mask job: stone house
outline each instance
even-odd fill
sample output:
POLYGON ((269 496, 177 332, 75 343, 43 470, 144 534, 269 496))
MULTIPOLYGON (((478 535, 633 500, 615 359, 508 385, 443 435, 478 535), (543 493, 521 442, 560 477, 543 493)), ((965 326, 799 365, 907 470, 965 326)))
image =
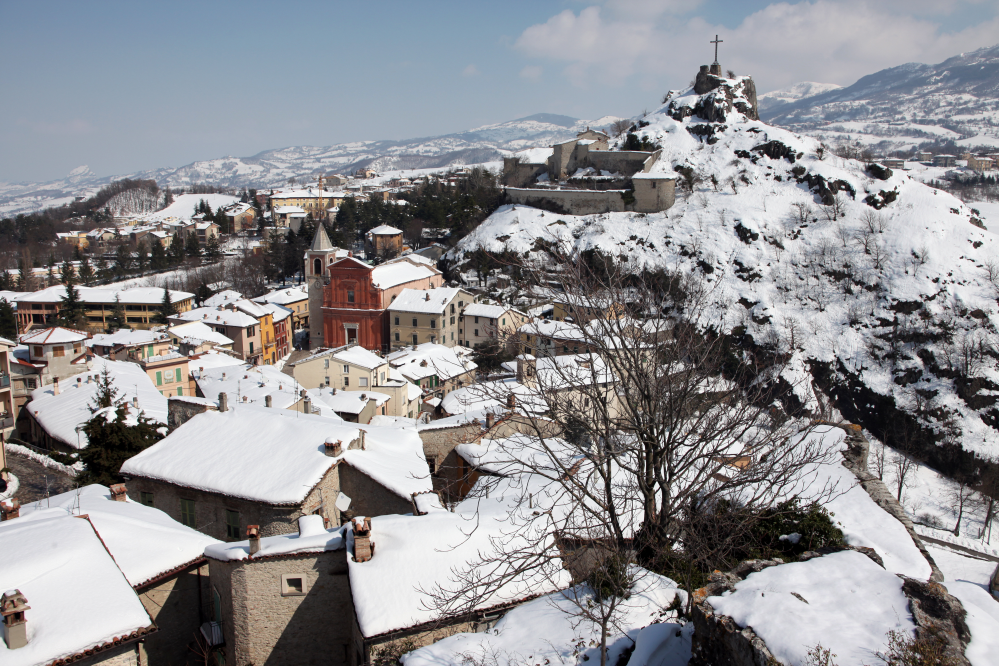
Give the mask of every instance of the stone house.
POLYGON ((529 320, 529 316, 511 306, 479 303, 472 303, 465 307, 460 317, 459 336, 463 346, 473 348, 477 345, 497 340, 505 343, 513 341, 519 328, 529 320))
POLYGON ((409 456, 407 450, 421 451, 418 435, 394 430, 358 429, 340 420, 286 410, 243 405, 229 407, 224 399, 217 410, 195 415, 156 444, 125 462, 120 473, 129 479, 129 497, 160 509, 185 525, 222 540, 239 540, 248 525, 258 525, 262 536, 291 533, 299 516, 317 514, 333 526, 341 523, 340 495, 347 496, 351 510, 372 515, 412 511, 412 493, 430 491, 429 473, 421 456, 409 456), (392 462, 397 455, 406 460, 392 462))
POLYGON ((208 547, 205 554, 210 560, 210 592, 212 607, 212 651, 220 654, 215 663, 246 664, 301 664, 320 663, 344 666, 357 663, 353 646, 354 616, 347 566, 345 542, 342 529, 328 530, 318 516, 299 517, 297 533, 262 538, 253 530, 248 540, 208 547))
POLYGON ((446 347, 439 344, 425 343, 414 347, 397 350, 387 357, 392 366, 404 377, 422 389, 425 395, 433 395, 440 398, 454 390, 474 383, 477 365, 468 358, 469 352, 462 347, 446 347))
POLYGON ((169 321, 173 325, 195 321, 199 321, 232 341, 232 349, 244 360, 252 364, 260 364, 263 359, 263 349, 260 323, 257 318, 240 311, 223 307, 202 307, 170 317, 169 321))
POLYGON ((391 258, 399 255, 403 249, 403 234, 402 230, 386 225, 380 225, 367 232, 366 237, 368 253, 378 257, 391 258))
POLYGON ((461 315, 466 305, 474 302, 474 295, 464 289, 448 287, 439 287, 430 290, 405 289, 393 299, 387 310, 389 318, 390 344, 393 350, 425 343, 438 343, 447 347, 460 346, 462 339, 460 321, 461 315))
POLYGON ((20 418, 21 408, 30 398, 32 391, 50 384, 58 377, 65 379, 87 371, 90 367, 89 357, 85 352, 85 345, 90 335, 84 332, 56 327, 32 331, 21 336, 21 344, 27 348, 11 350, 7 355, 13 405, 11 413, 15 419, 20 418))
POLYGON ((235 203, 225 208, 225 214, 233 234, 252 229, 256 226, 256 208, 252 205, 248 203, 235 203))
POLYGON ((182 324, 173 325, 168 328, 167 333, 171 344, 178 347, 183 354, 198 354, 218 348, 232 350, 233 340, 215 330, 203 322, 195 321, 182 324))

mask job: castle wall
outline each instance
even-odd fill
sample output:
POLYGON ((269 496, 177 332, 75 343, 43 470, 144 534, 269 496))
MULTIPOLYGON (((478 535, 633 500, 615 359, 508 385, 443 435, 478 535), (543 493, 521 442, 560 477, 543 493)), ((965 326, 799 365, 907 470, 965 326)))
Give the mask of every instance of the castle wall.
POLYGON ((561 208, 566 214, 579 215, 595 214, 609 212, 620 212, 626 210, 622 194, 624 190, 595 191, 591 190, 556 190, 513 188, 507 188, 506 192, 512 203, 533 206, 555 205, 561 208))
POLYGON ((675 202, 675 180, 662 178, 641 178, 635 177, 633 181, 635 200, 634 211, 648 213, 668 210, 675 202))
POLYGON ((586 154, 584 165, 613 173, 618 172, 627 177, 640 172, 647 173, 659 157, 659 151, 652 153, 636 151, 621 151, 589 150, 586 154))
POLYGON ((547 164, 536 164, 520 162, 517 158, 504 158, 503 179, 503 183, 508 186, 517 187, 523 187, 531 183, 541 174, 545 172, 547 168, 547 164))

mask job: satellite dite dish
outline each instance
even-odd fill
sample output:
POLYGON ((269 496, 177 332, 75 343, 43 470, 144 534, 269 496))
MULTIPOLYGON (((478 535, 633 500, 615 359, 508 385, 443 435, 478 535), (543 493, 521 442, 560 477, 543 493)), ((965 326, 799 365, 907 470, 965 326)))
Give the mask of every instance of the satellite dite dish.
POLYGON ((335 504, 336 508, 341 512, 348 510, 351 503, 351 498, 350 498, 341 492, 339 492, 335 504))

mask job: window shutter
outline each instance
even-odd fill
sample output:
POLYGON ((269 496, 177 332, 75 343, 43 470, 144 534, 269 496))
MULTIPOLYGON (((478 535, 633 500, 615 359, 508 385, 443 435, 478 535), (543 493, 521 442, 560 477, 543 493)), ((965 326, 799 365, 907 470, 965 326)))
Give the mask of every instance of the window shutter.
POLYGON ((179 382, 182 380, 182 375, 181 368, 177 367, 179 368, 176 368, 176 381, 179 382))
POLYGON ((156 375, 156 382, 157 386, 163 385, 162 384, 162 372, 157 370, 156 375))
POLYGON ((178 387, 177 390, 177 395, 179 396, 183 396, 183 387, 178 387))

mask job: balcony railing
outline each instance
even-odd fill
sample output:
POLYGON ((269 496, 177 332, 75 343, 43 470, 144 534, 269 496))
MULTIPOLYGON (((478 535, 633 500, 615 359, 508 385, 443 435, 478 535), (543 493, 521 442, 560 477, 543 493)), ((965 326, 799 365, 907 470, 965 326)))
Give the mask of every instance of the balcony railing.
POLYGON ((4 373, 0 373, 0 388, 8 388, 11 384, 10 379, 10 375, 4 373))

